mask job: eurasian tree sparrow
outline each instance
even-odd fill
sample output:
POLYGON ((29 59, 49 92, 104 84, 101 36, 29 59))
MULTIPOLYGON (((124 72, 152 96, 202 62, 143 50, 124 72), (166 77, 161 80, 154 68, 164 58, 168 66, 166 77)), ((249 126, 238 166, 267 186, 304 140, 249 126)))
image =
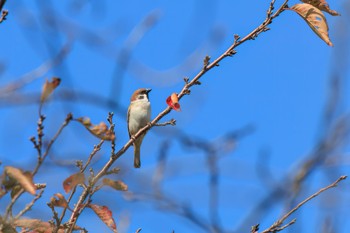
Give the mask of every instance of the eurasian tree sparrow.
MULTIPOLYGON (((148 89, 142 88, 135 91, 131 97, 131 102, 128 109, 127 120, 129 136, 130 138, 150 122, 151 112, 151 108, 148 96, 148 94, 152 89, 148 89)), ((135 140, 133 144, 134 148, 134 167, 139 169, 141 165, 140 156, 140 149, 145 133, 135 140)))

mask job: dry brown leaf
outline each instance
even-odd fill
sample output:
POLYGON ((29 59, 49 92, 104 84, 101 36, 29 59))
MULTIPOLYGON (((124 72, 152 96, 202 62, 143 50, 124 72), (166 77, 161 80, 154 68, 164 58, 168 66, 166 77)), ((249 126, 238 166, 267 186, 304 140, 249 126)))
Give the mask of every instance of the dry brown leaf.
POLYGON ((84 125, 87 130, 92 134, 97 137, 104 140, 113 141, 115 140, 115 133, 110 130, 109 130, 107 125, 103 122, 101 122, 97 125, 92 124, 90 120, 90 118, 86 117, 79 117, 81 118, 77 118, 76 120, 84 125))
POLYGON ((75 173, 67 178, 63 183, 63 187, 66 193, 70 192, 72 188, 79 184, 84 184, 85 180, 85 175, 82 173, 75 173))
POLYGON ((108 207, 104 206, 100 206, 93 204, 89 204, 88 207, 90 207, 103 222, 114 232, 117 233, 116 223, 115 222, 113 218, 112 213, 109 209, 108 207))
POLYGON ((53 206, 66 208, 67 206, 68 208, 68 203, 65 198, 61 193, 58 193, 54 194, 55 197, 51 197, 50 202, 53 206), (56 200, 55 196, 56 197, 58 198, 56 200))
POLYGON ((93 125, 90 129, 93 134, 98 135, 103 135, 107 130, 108 132, 108 126, 103 122, 99 122, 101 123, 97 125, 93 125))
POLYGON ((0 188, 0 198, 4 196, 5 194, 6 196, 7 191, 1 187, 0 188))
POLYGON ((310 4, 316 7, 321 10, 326 12, 332 15, 333 16, 338 16, 340 15, 337 11, 333 10, 331 10, 328 3, 326 2, 328 1, 322 0, 301 0, 302 2, 310 4))
POLYGON ((25 191, 33 195, 35 195, 36 191, 36 188, 34 184, 33 185, 32 176, 30 175, 27 174, 29 173, 24 173, 19 169, 10 166, 6 166, 8 167, 5 167, 5 174, 9 177, 17 181, 25 191))
POLYGON ((12 223, 6 222, 3 220, 1 216, 0 217, 0 222, 1 228, 0 232, 3 233, 17 233, 16 229, 15 228, 12 223))
MULTIPOLYGON (((51 224, 48 222, 44 222, 39 219, 33 219, 23 218, 14 221, 13 224, 16 227, 22 228, 22 230, 21 232, 42 233, 52 233, 54 229, 53 229, 51 224)), ((63 226, 60 226, 60 229, 56 232, 60 233, 64 233, 65 231, 63 228, 63 226)), ((74 226, 74 230, 82 230, 82 228, 78 226, 74 226)))
POLYGON ((6 175, 5 172, 1 175, 1 188, 4 188, 3 192, 4 191, 6 193, 10 190, 14 188, 17 184, 16 180, 6 175))
POLYGON ((330 40, 328 33, 328 25, 325 17, 323 13, 317 8, 311 5, 306 3, 301 3, 303 4, 297 4, 293 6, 289 9, 294 11, 300 15, 308 24, 313 31, 324 41, 330 46, 334 46, 330 40))
MULTIPOLYGON (((44 222, 38 219, 19 219, 14 222, 14 226, 22 228, 22 230, 26 229, 27 230, 32 230, 32 232, 39 233, 52 233, 52 229, 53 231, 51 224, 47 222, 44 222)), ((60 231, 58 232, 62 232, 64 231, 60 231)))
POLYGON ((10 193, 11 198, 13 198, 17 195, 20 190, 22 190, 22 186, 18 184, 16 184, 11 190, 11 195, 10 193))
POLYGON ((91 121, 89 117, 79 117, 81 118, 77 118, 77 122, 78 121, 84 125, 84 126, 89 127, 92 125, 91 121))
POLYGON ((61 79, 57 77, 53 77, 51 82, 50 83, 47 79, 43 86, 40 100, 41 102, 45 102, 50 95, 52 94, 56 87, 60 84, 61 80, 61 79))
POLYGON ((128 186, 123 182, 119 180, 117 180, 115 181, 108 178, 104 178, 103 180, 103 184, 111 187, 114 189, 121 191, 126 191, 128 190, 128 186))

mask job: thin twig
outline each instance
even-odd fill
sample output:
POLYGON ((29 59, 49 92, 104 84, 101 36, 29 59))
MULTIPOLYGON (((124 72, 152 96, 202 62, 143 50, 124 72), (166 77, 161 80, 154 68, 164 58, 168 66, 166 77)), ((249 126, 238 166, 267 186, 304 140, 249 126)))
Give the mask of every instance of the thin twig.
POLYGON ((92 159, 97 152, 100 151, 102 146, 105 141, 106 140, 100 140, 100 142, 96 145, 95 145, 93 150, 90 154, 87 161, 84 166, 81 170, 81 172, 84 172, 88 166, 89 166, 92 159))
POLYGON ((7 221, 9 217, 12 217, 12 208, 15 203, 20 196, 24 193, 24 189, 21 189, 11 200, 10 204, 6 207, 6 209, 4 217, 5 222, 7 221))
POLYGON ((62 48, 58 53, 56 56, 40 65, 40 66, 24 75, 14 82, 13 82, 6 86, 0 88, 0 96, 5 96, 16 91, 17 90, 24 87, 26 85, 42 77, 50 70, 54 67, 61 63, 63 60, 68 54, 70 50, 71 45, 71 41, 68 41, 62 48))
POLYGON ((45 189, 41 189, 40 191, 30 203, 26 205, 26 207, 17 214, 14 218, 14 220, 16 220, 20 218, 22 216, 28 211, 31 210, 32 207, 39 198, 41 198, 42 195, 45 189))
POLYGON ((40 167, 47 156, 48 155, 53 144, 56 140, 63 130, 69 123, 73 118, 72 114, 70 113, 69 113, 66 118, 65 120, 54 136, 50 141, 47 147, 45 152, 41 157, 32 173, 33 176, 37 173, 40 167))
POLYGON ((296 219, 291 220, 289 223, 288 223, 282 226, 283 227, 276 228, 276 231, 281 231, 288 227, 296 222, 296 219))
POLYGON ((2 10, 4 5, 6 2, 6 0, 0 0, 0 12, 2 10))
POLYGON ((59 231, 57 230, 59 230, 64 217, 67 210, 67 209, 71 209, 69 207, 69 205, 76 191, 76 187, 74 187, 68 199, 67 200, 67 206, 64 207, 61 214, 60 218, 56 218, 56 216, 53 217, 56 219, 56 225, 52 232, 55 233, 59 231))
POLYGON ((52 232, 57 232, 56 229, 60 229, 60 225, 57 210, 56 212, 55 207, 52 203, 48 203, 48 207, 51 209, 53 217, 53 220, 56 221, 55 228, 52 232))
POLYGON ((174 119, 170 119, 172 120, 162 123, 157 123, 153 126, 163 126, 172 125, 172 126, 176 125, 176 120, 174 119))
MULTIPOLYGON (((68 199, 67 200, 67 206, 63 209, 60 217, 56 222, 56 227, 53 232, 57 232, 58 231, 67 210, 68 208, 69 210, 69 205, 76 191, 76 187, 74 187, 68 199)), ((100 151, 100 150, 102 146, 105 141, 103 140, 102 140, 96 145, 95 145, 93 150, 90 154, 88 159, 84 167, 82 167, 80 172, 82 172, 83 173, 89 165, 92 159, 97 152, 100 151)))
POLYGON ((283 216, 278 220, 270 227, 262 232, 263 233, 275 232, 280 231, 284 229, 294 223, 296 221, 292 221, 288 224, 282 227, 281 226, 286 219, 292 214, 309 201, 316 197, 325 191, 332 188, 336 187, 338 183, 347 178, 347 176, 340 176, 336 181, 329 185, 323 188, 322 188, 317 192, 313 194, 301 202, 295 207, 283 216))
MULTIPOLYGON (((31 138, 31 140, 34 144, 38 152, 38 162, 32 173, 33 177, 38 171, 42 164, 44 160, 47 156, 51 148, 51 147, 61 133, 62 131, 68 124, 72 118, 72 114, 68 114, 64 122, 55 135, 51 140, 48 145, 44 154, 42 156, 41 143, 39 139, 38 141, 40 142, 36 142, 35 137, 31 138)), ((7 207, 5 213, 5 221, 11 214, 12 216, 12 208, 15 203, 18 199, 24 192, 23 188, 12 198, 10 203, 7 207)), ((43 135, 42 131, 43 127, 41 122, 42 122, 44 118, 41 118, 44 116, 40 116, 40 119, 38 123, 38 138, 41 138, 43 135)))
POLYGON ((6 0, 0 0, 0 13, 1 11, 0 23, 2 23, 5 19, 6 21, 6 16, 8 15, 8 11, 7 10, 3 10, 3 7, 6 2, 6 0))
POLYGON ((0 22, 1 24, 4 20, 8 19, 6 18, 8 14, 8 10, 2 10, 0 18, 0 22))

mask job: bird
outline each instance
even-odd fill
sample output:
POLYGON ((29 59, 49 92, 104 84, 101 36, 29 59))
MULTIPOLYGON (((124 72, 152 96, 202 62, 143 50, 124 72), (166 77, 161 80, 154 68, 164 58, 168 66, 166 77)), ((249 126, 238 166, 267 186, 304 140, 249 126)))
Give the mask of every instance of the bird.
MULTIPOLYGON (((137 133, 140 129, 147 125, 150 121, 151 113, 151 106, 148 95, 151 89, 141 88, 133 92, 131 97, 127 115, 127 122, 129 137, 133 139, 133 135, 137 133)), ((134 140, 133 144, 134 150, 134 168, 141 168, 140 152, 140 148, 145 134, 138 136, 138 138, 134 140)))

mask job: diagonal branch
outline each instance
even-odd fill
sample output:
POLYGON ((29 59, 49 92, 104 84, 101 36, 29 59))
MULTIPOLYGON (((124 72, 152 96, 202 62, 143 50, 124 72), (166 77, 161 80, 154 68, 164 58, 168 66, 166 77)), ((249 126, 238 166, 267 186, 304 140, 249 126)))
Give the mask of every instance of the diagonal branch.
POLYGON ((278 220, 269 228, 263 231, 262 233, 267 233, 280 231, 293 224, 295 221, 293 220, 289 223, 284 226, 281 227, 281 226, 286 219, 300 208, 309 201, 316 197, 325 191, 332 188, 336 187, 338 184, 338 183, 347 178, 347 176, 340 176, 336 181, 329 185, 321 189, 317 192, 313 194, 301 202, 295 207, 283 216, 278 220))
POLYGON ((5 19, 6 21, 6 17, 8 14, 8 10, 3 10, 3 7, 6 2, 6 0, 0 0, 0 11, 1 15, 0 18, 0 23, 2 23, 5 19))

